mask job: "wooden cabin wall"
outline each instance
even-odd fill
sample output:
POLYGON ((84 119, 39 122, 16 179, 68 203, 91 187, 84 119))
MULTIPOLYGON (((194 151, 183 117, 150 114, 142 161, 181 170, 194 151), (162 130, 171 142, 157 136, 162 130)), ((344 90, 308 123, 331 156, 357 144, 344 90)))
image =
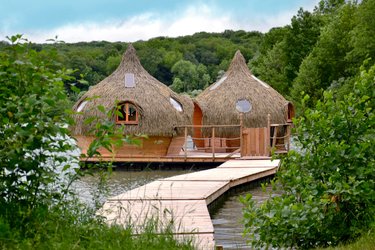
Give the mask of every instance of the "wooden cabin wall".
MULTIPOLYGON (((147 156, 157 157, 166 156, 169 146, 171 142, 171 137, 153 136, 152 137, 140 139, 140 145, 133 145, 125 144, 121 147, 115 149, 116 153, 116 157, 149 157, 147 156)), ((78 145, 82 151, 82 153, 86 153, 89 146, 92 141, 93 141, 94 137, 88 136, 75 136, 78 145)), ((102 154, 102 157, 110 157, 113 155, 109 151, 101 147, 98 151, 102 154)))
POLYGON ((226 142, 228 149, 227 147, 226 152, 232 152, 236 150, 240 147, 240 139, 236 138, 232 139, 231 138, 227 138, 226 142))

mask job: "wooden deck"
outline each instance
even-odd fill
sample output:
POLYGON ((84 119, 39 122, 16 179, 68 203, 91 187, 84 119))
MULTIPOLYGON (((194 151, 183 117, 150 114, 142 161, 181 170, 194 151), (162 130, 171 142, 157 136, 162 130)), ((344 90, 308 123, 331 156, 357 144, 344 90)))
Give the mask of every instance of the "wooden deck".
MULTIPOLYGON (((202 163, 207 162, 225 162, 231 159, 236 159, 240 158, 240 153, 231 154, 233 153, 215 153, 214 158, 212 153, 201 152, 197 151, 189 151, 186 155, 183 151, 177 155, 155 156, 134 155, 130 156, 122 157, 117 156, 114 158, 111 156, 101 156, 101 160, 105 161, 118 162, 166 162, 191 162, 195 163, 200 162, 202 163)), ((85 158, 80 161, 95 162, 99 160, 96 158, 85 158)))
POLYGON ((147 221, 153 219, 157 220, 159 233, 169 228, 178 238, 191 237, 196 244, 198 249, 214 249, 215 244, 214 239, 214 229, 207 206, 231 188, 246 183, 268 176, 275 174, 279 165, 279 160, 261 159, 239 159, 228 161, 216 168, 167 178, 153 182, 108 199, 99 212, 102 216, 106 217, 108 223, 114 223, 124 225, 131 225, 134 229, 135 234, 141 233, 147 221))

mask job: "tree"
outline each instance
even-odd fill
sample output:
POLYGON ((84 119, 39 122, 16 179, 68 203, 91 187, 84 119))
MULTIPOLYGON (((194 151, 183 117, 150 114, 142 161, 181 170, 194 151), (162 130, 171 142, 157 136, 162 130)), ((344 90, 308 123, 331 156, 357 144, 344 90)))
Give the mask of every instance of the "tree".
POLYGON ((311 248, 322 246, 335 245, 353 240, 367 230, 375 220, 375 152, 373 146, 375 142, 375 102, 375 64, 366 72, 363 68, 350 94, 346 95, 344 99, 335 99, 332 91, 324 91, 324 99, 317 102, 315 109, 307 108, 301 117, 295 120, 297 141, 301 147, 299 151, 290 151, 283 161, 273 187, 282 189, 283 193, 279 196, 271 196, 269 200, 257 207, 250 195, 242 199, 246 206, 244 210, 245 231, 254 246, 292 247, 311 248))
MULTIPOLYGON (((172 68, 171 70, 174 75, 174 79, 177 78, 181 81, 181 85, 182 89, 178 89, 179 91, 177 92, 186 92, 195 89, 195 86, 198 76, 197 70, 195 65, 189 61, 183 60, 179 60, 172 68)), ((177 90, 176 86, 173 88, 177 90)))
POLYGON ((287 77, 290 83, 293 81, 297 74, 300 65, 302 61, 310 52, 313 48, 320 34, 322 25, 321 18, 313 13, 300 9, 297 14, 297 15, 292 18, 290 31, 286 34, 285 41, 285 47, 284 47, 288 62, 285 69, 287 77))
POLYGON ((2 214, 9 213, 16 217, 23 213, 27 214, 39 205, 51 204, 56 201, 61 193, 51 191, 51 186, 59 184, 58 172, 63 172, 70 167, 68 161, 70 157, 65 153, 75 147, 69 142, 68 131, 69 120, 65 108, 70 107, 64 88, 63 80, 70 80, 69 74, 73 71, 61 69, 61 65, 54 60, 54 54, 43 52, 37 52, 29 48, 30 44, 19 35, 10 37, 12 44, 0 52, 0 131, 2 139, 0 141, 0 205, 2 214), (64 169, 56 170, 60 165, 65 165, 64 169))
POLYGON ((298 75, 293 84, 292 96, 295 101, 299 100, 301 91, 303 91, 311 97, 310 105, 312 105, 322 97, 322 93, 331 85, 333 81, 353 75, 350 69, 351 67, 351 63, 347 61, 346 56, 351 50, 350 42, 351 38, 351 32, 354 26, 353 17, 356 10, 356 5, 351 4, 343 5, 335 16, 331 18, 331 22, 326 26, 312 52, 305 58, 300 67, 298 75))
POLYGON ((266 35, 261 46, 260 55, 255 59, 250 61, 250 66, 254 73, 274 87, 284 95, 290 95, 290 89, 294 80, 297 75, 300 65, 303 60, 311 51, 314 47, 317 40, 321 32, 322 20, 321 16, 304 10, 300 9, 295 17, 293 17, 291 21, 291 25, 281 28, 275 28, 270 30, 266 35))
POLYGON ((109 75, 113 73, 120 63, 121 61, 121 56, 109 56, 106 61, 106 71, 107 75, 109 75))
POLYGON ((375 13, 375 0, 364 0, 357 10, 354 16, 355 26, 351 32, 351 40, 350 42, 353 48, 353 50, 347 55, 348 59, 356 66, 360 65, 363 60, 367 58, 371 58, 369 66, 375 62, 375 20, 373 17, 373 13, 375 13))
MULTIPOLYGON (((259 75, 262 80, 271 84, 273 88, 274 88, 279 92, 285 96, 289 94, 289 90, 290 86, 288 85, 289 79, 287 78, 285 70, 287 61, 287 56, 284 51, 285 46, 285 40, 275 44, 272 49, 267 52, 261 59, 258 59, 258 63, 262 60, 258 65, 258 66, 254 68, 254 74, 259 75)), ((251 61, 249 64, 252 65, 251 61)))

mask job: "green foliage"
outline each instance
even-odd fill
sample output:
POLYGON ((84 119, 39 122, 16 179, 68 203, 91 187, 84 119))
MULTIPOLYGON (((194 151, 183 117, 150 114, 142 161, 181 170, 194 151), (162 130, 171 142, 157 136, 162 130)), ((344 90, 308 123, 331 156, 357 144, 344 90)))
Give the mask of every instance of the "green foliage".
MULTIPOLYGON (((221 70, 226 70, 236 50, 240 49, 246 59, 250 59, 257 53, 263 34, 256 32, 234 31, 228 30, 222 33, 207 33, 203 32, 188 36, 173 38, 159 37, 151 39, 147 41, 138 41, 133 44, 135 48, 142 64, 149 73, 159 80, 167 85, 171 85, 175 78, 179 78, 182 82, 188 83, 186 90, 193 90, 197 84, 197 80, 191 84, 189 81, 189 75, 186 79, 172 73, 172 67, 181 60, 188 61, 198 67, 204 66, 206 70, 205 74, 200 74, 199 88, 204 87, 210 79, 216 79, 217 73, 221 70)), ((73 84, 81 90, 85 91, 91 86, 96 84, 114 71, 120 62, 123 53, 127 46, 126 42, 119 42, 113 43, 102 41, 100 42, 83 42, 71 44, 64 43, 44 44, 32 44, 31 47, 37 51, 53 49, 57 50, 56 60, 67 68, 71 68, 76 70, 72 73, 73 78, 69 80, 64 79, 66 89, 70 91, 70 84, 73 84), (89 84, 81 84, 74 79, 84 79, 89 84)), ((6 43, 0 41, 0 48, 10 46, 6 43)), ((75 101, 76 95, 69 92, 71 99, 75 101)))
POLYGON ((375 35, 375 25, 372 17, 375 10, 375 4, 374 0, 358 1, 330 0, 321 0, 312 13, 300 9, 291 21, 291 25, 280 28, 271 29, 264 37, 259 52, 249 63, 253 73, 268 83, 285 96, 291 98, 298 109, 301 103, 301 91, 310 96, 308 106, 313 107, 317 101, 323 98, 323 92, 328 89, 336 89, 343 96, 352 87, 355 77, 360 73, 358 69, 362 64, 364 60, 368 60, 368 67, 374 65, 375 51, 374 43, 375 35))
MULTIPOLYGON (((354 242, 347 244, 339 244, 338 246, 325 248, 324 249, 325 250, 364 250, 364 249, 368 250, 372 250, 375 248, 374 244, 375 240, 375 228, 373 227, 370 231, 362 236, 357 240, 354 242)), ((320 250, 323 250, 323 247, 322 249, 318 249, 320 250)))
POLYGON ((91 215, 92 211, 88 211, 77 203, 70 201, 71 206, 66 205, 66 209, 47 209, 42 207, 35 210, 24 223, 27 230, 25 235, 20 235, 20 229, 15 227, 10 227, 6 221, 0 220, 0 249, 90 249, 135 249, 139 250, 158 249, 162 250, 167 249, 194 249, 192 240, 187 236, 184 240, 180 242, 176 241, 171 231, 167 229, 158 234, 154 233, 157 221, 150 221, 144 228, 144 233, 137 236, 133 236, 133 230, 131 226, 124 228, 120 226, 109 226, 95 219, 91 215))
POLYGON ((68 142, 68 128, 69 120, 64 110, 69 105, 62 80, 70 80, 69 74, 73 71, 66 70, 54 61, 55 54, 44 52, 37 52, 31 48, 25 39, 18 35, 10 38, 12 45, 5 48, 0 54, 0 131, 1 135, 0 146, 0 204, 11 203, 22 204, 31 209, 39 203, 51 203, 58 194, 52 193, 48 187, 52 185, 57 181, 56 165, 60 165, 67 161, 68 157, 64 153, 74 148, 68 142))
MULTIPOLYGON (((193 249, 192 241, 188 238, 184 241, 176 241, 170 229, 161 230, 157 235, 157 221, 151 220, 144 226, 144 232, 134 238, 132 226, 124 227, 106 225, 102 219, 94 214, 97 206, 91 209, 86 205, 81 204, 70 190, 71 182, 85 173, 69 164, 77 164, 78 156, 71 151, 77 148, 69 137, 70 112, 64 111, 69 104, 63 80, 73 80, 69 75, 74 71, 64 69, 56 60, 57 53, 53 50, 34 50, 32 45, 20 35, 10 37, 11 44, 4 47, 0 52, 0 186, 0 249, 178 249, 193 249)), ((111 122, 105 120, 96 123, 92 132, 97 137, 89 148, 88 157, 97 156, 100 146, 109 150, 124 143, 136 143, 135 139, 123 135, 123 131, 111 122)), ((98 109, 112 117, 115 110, 107 111, 100 105, 98 109)), ((105 187, 101 181, 99 188, 105 187)), ((98 195, 103 191, 99 190, 98 195)), ((112 54, 111 50, 107 53, 112 54)))
POLYGON ((351 32, 354 26, 353 16, 356 10, 356 6, 351 4, 346 4, 339 9, 334 17, 331 18, 331 21, 322 32, 316 45, 312 51, 303 61, 300 67, 299 73, 293 84, 292 95, 296 100, 300 100, 300 93, 303 91, 311 97, 311 105, 315 104, 322 96, 322 92, 328 88, 334 80, 351 76, 353 72, 348 72, 351 63, 346 60, 346 55, 351 49, 350 41, 351 37, 351 32))
POLYGON ((281 28, 272 29, 266 34, 261 47, 261 54, 254 60, 250 64, 254 73, 267 82, 283 95, 289 95, 290 90, 292 83, 298 72, 299 67, 302 61, 310 52, 313 48, 319 36, 321 30, 322 20, 319 15, 300 9, 295 17, 293 17, 291 21, 291 25, 281 28))
POLYGON ((375 11, 375 0, 364 0, 354 15, 354 19, 356 24, 351 33, 350 42, 353 48, 354 49, 347 54, 347 59, 351 61, 356 65, 360 65, 365 58, 370 58, 371 60, 369 65, 374 64, 375 56, 375 43, 373 42, 375 39, 375 19, 373 18, 373 14, 375 11))
POLYGON ((267 82, 272 83, 272 87, 281 93, 285 94, 289 92, 289 85, 287 84, 289 81, 286 70, 287 56, 284 52, 286 45, 284 40, 277 43, 271 49, 266 52, 265 56, 258 58, 256 62, 249 62, 250 69, 254 64, 258 65, 254 67, 253 73, 261 76, 263 81, 267 82))
POLYGON ((202 64, 195 65, 189 61, 181 60, 177 62, 174 65, 171 70, 174 74, 174 78, 173 83, 171 86, 172 89, 178 92, 190 92, 190 91, 202 89, 210 83, 211 79, 207 72, 207 68, 202 64))
MULTIPOLYGON (((362 70, 351 92, 342 99, 335 99, 332 91, 324 92, 324 100, 318 101, 315 109, 306 108, 303 114, 299 119, 295 120, 297 141, 300 146, 300 152, 290 151, 283 161, 274 187, 283 189, 283 195, 271 198, 266 202, 257 207, 249 196, 242 199, 246 206, 244 210, 245 233, 249 236, 252 243, 255 247, 265 246, 310 248, 320 246, 335 245, 351 241, 370 228, 371 224, 375 222, 375 163, 374 159, 375 127, 374 103, 375 93, 375 65, 367 72, 362 70)), ((304 102, 309 99, 305 96, 304 102)))

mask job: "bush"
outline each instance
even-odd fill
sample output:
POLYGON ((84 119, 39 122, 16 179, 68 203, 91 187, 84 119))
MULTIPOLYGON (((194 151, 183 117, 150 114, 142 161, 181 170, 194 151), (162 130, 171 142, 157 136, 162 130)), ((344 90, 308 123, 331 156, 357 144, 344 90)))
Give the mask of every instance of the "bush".
MULTIPOLYGON (((301 148, 300 152, 290 151, 283 161, 275 182, 275 188, 280 188, 284 191, 281 196, 273 197, 259 206, 252 201, 250 195, 242 199, 246 206, 244 213, 245 232, 254 246, 294 247, 309 248, 320 246, 336 245, 341 242, 349 242, 356 238, 368 229, 374 221, 375 207, 375 166, 374 162, 375 126, 374 111, 375 101, 375 64, 368 72, 363 71, 353 87, 353 91, 342 99, 336 100, 332 92, 325 92, 323 101, 318 102, 315 109, 306 109, 301 117, 295 121, 297 141, 301 148)), ((305 103, 309 97, 304 97, 305 103)))
MULTIPOLYGON (((63 84, 63 79, 70 79, 71 70, 66 70, 54 60, 56 51, 38 51, 31 49, 30 43, 19 35, 10 38, 11 44, 6 46, 0 53, 0 216, 0 249, 181 249, 193 249, 192 242, 188 240, 181 243, 174 239, 172 232, 166 231, 158 235, 150 223, 151 227, 145 226, 145 232, 137 237, 132 236, 131 224, 128 228, 117 226, 108 226, 99 217, 95 216, 95 211, 78 202, 75 196, 69 189, 70 182, 83 173, 72 167, 78 160, 78 155, 72 155, 72 150, 76 149, 69 136, 68 126, 70 123, 69 112, 65 112, 69 102, 63 84)), ((100 146, 110 148, 110 138, 119 133, 109 124, 105 123, 96 125, 98 138, 89 149, 94 156, 100 146)), ((132 137, 122 135, 119 141, 133 142, 132 137)))

